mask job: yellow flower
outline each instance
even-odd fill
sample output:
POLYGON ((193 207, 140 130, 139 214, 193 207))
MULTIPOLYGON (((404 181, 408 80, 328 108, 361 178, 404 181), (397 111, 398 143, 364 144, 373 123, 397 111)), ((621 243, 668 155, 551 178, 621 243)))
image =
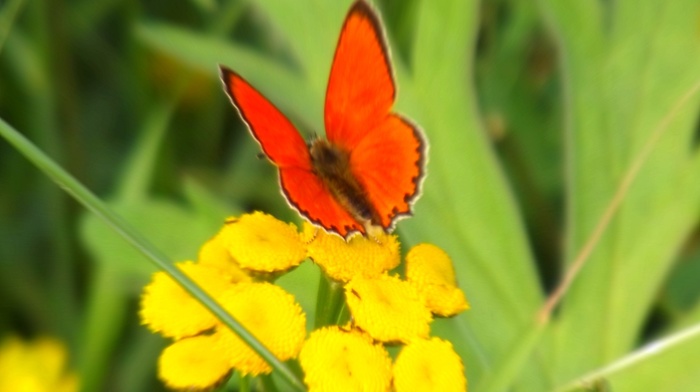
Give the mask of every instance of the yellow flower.
MULTIPOLYGON (((184 338, 175 342, 162 352, 159 362, 159 375, 170 388, 193 390, 207 390, 219 383, 234 369, 244 374, 260 375, 270 373, 273 369, 227 327, 217 321, 211 334, 203 334, 184 338)), ((306 333, 306 320, 304 314, 292 295, 287 293, 279 287, 268 283, 255 283, 246 282, 233 285, 216 297, 226 310, 249 331, 279 359, 283 361, 296 357, 304 341, 306 333)), ((188 318, 190 314, 182 313, 182 318, 188 318)))
MULTIPOLYGON (((219 269, 231 277, 231 282, 251 281, 251 277, 243 270, 225 247, 224 239, 224 235, 220 232, 204 244, 200 249, 197 262, 202 265, 212 266, 219 269)), ((225 226, 222 231, 227 228, 225 226)))
POLYGON ((391 380, 391 362, 388 354, 382 345, 373 343, 370 337, 356 330, 345 331, 336 326, 322 328, 311 333, 308 339, 304 344, 299 355, 299 360, 305 374, 304 380, 310 392, 377 391, 389 391, 391 380))
POLYGON ((403 348, 396 359, 394 366, 394 385, 396 392, 427 391, 458 392, 467 390, 467 383, 464 373, 464 368, 460 358, 455 352, 449 342, 436 338, 429 339, 419 339, 412 342, 403 348))
POLYGON ((457 286, 454 269, 450 258, 442 249, 430 244, 420 244, 413 247, 406 256, 406 280, 414 284, 425 299, 426 305, 434 314, 445 317, 453 316, 470 307, 463 292, 457 286))
POLYGON ((24 342, 15 337, 7 337, 0 345, 0 392, 20 391, 27 392, 77 392, 79 388, 77 375, 67 370, 68 361, 66 348, 58 341, 48 338, 42 338, 32 342, 24 342))
MULTIPOLYGON (((214 327, 218 322, 214 315, 212 314, 169 276, 163 272, 158 272, 153 275, 152 282, 145 287, 141 300, 140 316, 143 324, 147 325, 151 331, 160 333, 165 336, 177 339, 198 334, 203 331, 214 327)), ((212 297, 217 297, 232 285, 228 276, 224 274, 217 268, 198 264, 189 261, 175 264, 192 279, 212 297)))
POLYGON ((399 248, 399 243, 396 236, 380 233, 374 239, 358 235, 351 237, 347 242, 339 236, 327 233, 306 222, 303 236, 308 243, 308 255, 316 263, 321 266, 327 275, 337 281, 346 282, 356 276, 375 277, 399 265, 400 261, 399 248))
POLYGON ((431 313, 425 306, 414 286, 393 276, 382 275, 376 278, 370 278, 358 277, 352 280, 345 286, 346 300, 356 326, 370 334, 373 338, 383 342, 407 342, 415 338, 429 336, 429 325, 432 320, 431 313))
POLYGON ((278 220, 270 215, 258 211, 251 214, 246 214, 237 219, 229 219, 219 234, 223 245, 243 269, 259 272, 274 273, 288 270, 300 264, 306 258, 306 248, 295 226, 278 220))
POLYGON ((231 371, 231 366, 222 349, 219 334, 203 335, 186 338, 175 342, 166 348, 162 353, 158 361, 159 377, 171 388, 181 390, 196 391, 207 390, 221 382, 231 371))
MULTIPOLYGON (((220 301, 226 310, 249 331, 279 359, 283 361, 296 357, 306 336, 306 320, 305 315, 293 296, 278 286, 267 283, 240 283, 222 295, 220 301)), ((231 331, 222 325, 216 332, 221 335, 222 346, 231 366, 242 373, 256 375, 264 373, 269 373, 273 370, 269 365, 231 331)))

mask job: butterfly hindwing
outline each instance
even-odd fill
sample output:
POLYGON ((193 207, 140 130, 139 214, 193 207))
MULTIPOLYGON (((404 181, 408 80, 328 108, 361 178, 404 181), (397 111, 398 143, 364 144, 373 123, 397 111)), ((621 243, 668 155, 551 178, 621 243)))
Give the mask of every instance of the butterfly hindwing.
POLYGON ((364 230, 333 197, 316 175, 309 171, 296 168, 280 168, 280 182, 284 193, 287 199, 294 208, 313 223, 324 228, 325 230, 334 232, 344 237, 353 232, 363 232, 364 230))
POLYGON ((382 121, 368 134, 360 141, 351 155, 351 165, 354 175, 362 185, 379 216, 381 226, 386 229, 391 230, 396 220, 401 217, 410 215, 412 202, 420 195, 420 188, 423 177, 425 150, 426 144, 420 131, 416 126, 400 116, 392 113, 382 121))

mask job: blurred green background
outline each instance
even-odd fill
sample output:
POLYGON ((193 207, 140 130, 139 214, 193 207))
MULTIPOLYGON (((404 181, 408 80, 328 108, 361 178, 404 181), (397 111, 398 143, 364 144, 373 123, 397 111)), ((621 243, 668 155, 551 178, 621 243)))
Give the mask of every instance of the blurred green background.
MULTIPOLYGON (((507 390, 538 391, 565 389, 631 391, 695 391, 700 382, 700 252, 697 229, 700 200, 700 157, 697 151, 698 84, 700 80, 700 1, 485 0, 478 1, 376 0, 386 28, 399 89, 396 109, 421 125, 430 141, 428 176, 414 217, 398 225, 405 249, 418 242, 433 242, 449 252, 473 309, 455 319, 435 321, 432 331, 451 340, 464 360, 471 391, 507 390), (579 276, 544 331, 533 325, 538 309, 593 233, 601 235, 579 276), (604 212, 637 164, 641 168, 624 190, 621 206, 604 229, 595 229, 604 212), (654 340, 656 350, 637 351, 654 340)), ((338 32, 351 1, 195 0, 178 2, 91 0, 4 0, 0 2, 0 117, 28 138, 104 200, 174 260, 192 259, 203 242, 217 231, 225 217, 258 208, 286 220, 300 221, 279 194, 275 169, 266 162, 224 94, 216 71, 219 63, 240 71, 307 134, 322 133, 323 97, 338 32)), ((85 391, 150 391, 162 388, 155 377, 156 358, 166 341, 138 326, 138 295, 155 267, 51 182, 6 142, 0 144, 0 335, 53 335, 66 342, 85 391)), ((308 263, 282 282, 310 312, 318 280, 316 269, 308 263)))

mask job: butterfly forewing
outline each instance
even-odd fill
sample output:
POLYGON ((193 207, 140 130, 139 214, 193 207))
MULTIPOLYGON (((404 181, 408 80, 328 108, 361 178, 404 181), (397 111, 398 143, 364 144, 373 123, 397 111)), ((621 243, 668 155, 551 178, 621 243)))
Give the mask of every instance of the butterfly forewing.
POLYGON ((313 223, 344 236, 363 229, 333 197, 312 169, 308 147, 294 126, 275 106, 239 75, 225 67, 221 67, 221 76, 226 87, 226 91, 254 137, 258 141, 267 157, 278 167, 280 184, 284 195, 290 205, 313 223))
POLYGON ((312 172, 295 168, 280 168, 280 182, 284 193, 287 199, 293 207, 313 223, 347 238, 351 232, 364 232, 363 227, 357 223, 343 207, 336 201, 316 175, 312 172))
POLYGON ((389 113, 394 100, 395 88, 380 22, 373 10, 363 0, 353 4, 343 25, 333 61, 326 94, 325 109, 325 118, 326 136, 332 142, 351 151, 362 137, 374 127, 376 123, 389 113))
POLYGON ((227 93, 254 137, 258 141, 268 158, 279 167, 297 167, 311 171, 311 164, 307 146, 304 140, 296 129, 288 119, 270 102, 244 79, 232 70, 220 66, 222 80, 225 84, 227 93))

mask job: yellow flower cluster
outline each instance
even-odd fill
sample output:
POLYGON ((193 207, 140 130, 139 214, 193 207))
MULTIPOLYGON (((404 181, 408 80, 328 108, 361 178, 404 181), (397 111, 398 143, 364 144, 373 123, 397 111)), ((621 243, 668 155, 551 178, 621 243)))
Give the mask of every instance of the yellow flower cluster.
MULTIPOLYGON (((201 248, 197 262, 187 261, 176 264, 180 269, 200 286, 274 354, 281 360, 295 359, 306 336, 306 316, 293 296, 278 286, 253 277, 270 276, 292 268, 306 258, 303 242, 296 229, 262 213, 256 213, 228 220, 222 230, 201 248)), ((159 375, 170 388, 181 390, 207 390, 223 381, 234 369, 244 375, 268 374, 273 370, 270 366, 212 314, 163 272, 157 272, 144 290, 141 300, 140 317, 149 329, 175 341, 163 351, 159 360, 159 375)))
POLYGON ((41 338, 30 342, 26 342, 16 337, 7 337, 0 344, 0 392, 22 391, 29 392, 77 392, 79 388, 78 377, 73 373, 67 371, 68 358, 67 351, 63 344, 51 338, 41 338))
MULTIPOLYGON (((453 267, 447 254, 433 245, 421 244, 411 249, 406 256, 405 279, 388 273, 401 262, 398 238, 384 233, 374 237, 354 236, 348 241, 307 224, 301 234, 293 224, 283 223, 268 215, 256 212, 227 220, 222 230, 201 248, 197 262, 179 262, 177 266, 217 301, 280 360, 298 359, 304 374, 304 380, 310 391, 408 391, 417 390, 466 391, 463 363, 448 341, 430 337, 430 324, 434 316, 449 317, 469 308, 464 294, 456 285, 453 267), (308 257, 321 268, 328 279, 341 287, 351 321, 344 326, 332 325, 316 329, 306 336, 306 316, 292 295, 270 282, 277 277, 297 266, 308 257), (403 346, 396 359, 392 360, 385 346, 399 344, 403 346)), ((221 383, 234 371, 247 375, 269 374, 272 368, 231 331, 164 273, 156 273, 142 295, 140 316, 145 325, 174 342, 162 352, 159 362, 159 375, 169 387, 182 390, 207 390, 221 383)))
POLYGON ((429 336, 433 316, 450 317, 470 308, 464 294, 457 286, 453 267, 448 255, 438 247, 430 244, 419 244, 408 251, 405 266, 405 280, 388 272, 400 264, 399 244, 396 236, 386 234, 373 238, 354 236, 347 243, 338 237, 318 230, 307 224, 305 228, 309 257, 320 266, 328 277, 344 285, 345 299, 352 320, 347 326, 329 326, 312 332, 301 350, 299 357, 300 363, 305 372, 305 381, 310 391, 389 391, 466 391, 467 385, 462 362, 449 342, 429 336), (395 343, 403 346, 393 364, 385 347, 395 343))

